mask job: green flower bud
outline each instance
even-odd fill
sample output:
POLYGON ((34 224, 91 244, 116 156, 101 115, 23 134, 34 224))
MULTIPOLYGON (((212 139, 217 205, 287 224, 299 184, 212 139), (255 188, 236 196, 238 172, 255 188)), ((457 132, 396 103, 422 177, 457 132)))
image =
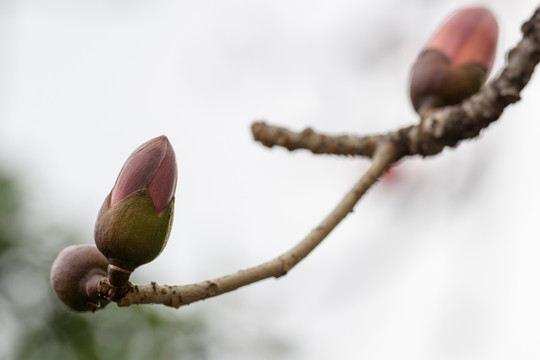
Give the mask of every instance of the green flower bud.
POLYGON ((61 251, 53 263, 51 270, 51 283, 54 290, 61 301, 74 311, 93 311, 105 306, 108 302, 98 297, 98 291, 97 286, 99 281, 107 276, 107 271, 108 261, 98 249, 92 245, 74 245, 66 248, 61 251))
POLYGON ((153 260, 161 253, 165 246, 170 233, 173 217, 174 197, 167 206, 160 214, 155 208, 148 191, 145 189, 136 191, 112 207, 109 206, 110 194, 106 199, 98 215, 95 227, 95 241, 98 248, 107 258, 110 264, 109 269, 109 281, 114 286, 122 286, 128 279, 130 274, 136 268, 153 260))
POLYGON ((113 189, 102 205, 97 218, 94 232, 96 245, 110 263, 108 271, 110 284, 117 287, 122 286, 128 281, 130 273, 138 267, 155 259, 161 252, 165 246, 170 233, 173 217, 174 200, 177 172, 174 152, 169 142, 165 136, 160 136, 145 143, 132 153, 126 162, 120 173, 113 189))

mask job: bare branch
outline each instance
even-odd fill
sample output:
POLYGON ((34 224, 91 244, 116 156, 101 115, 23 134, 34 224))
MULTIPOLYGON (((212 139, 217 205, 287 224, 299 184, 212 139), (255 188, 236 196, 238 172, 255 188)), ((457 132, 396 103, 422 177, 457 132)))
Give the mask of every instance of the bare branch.
POLYGON ((256 122, 252 124, 252 131, 254 139, 269 147, 278 146, 284 147, 291 151, 301 149, 306 149, 316 154, 355 155, 359 155, 372 157, 378 142, 384 137, 381 135, 374 135, 365 137, 361 137, 348 134, 331 136, 317 133, 311 129, 307 128, 300 132, 295 132, 284 128, 267 125, 265 122, 256 122))
POLYGON ((437 154, 447 146, 455 146, 462 140, 476 137, 481 131, 499 118, 506 106, 516 102, 520 99, 520 93, 531 77, 535 67, 540 60, 540 7, 522 27, 523 39, 509 52, 506 66, 497 78, 482 88, 481 91, 460 104, 439 109, 423 115, 422 119, 418 125, 410 126, 385 134, 358 136, 349 135, 333 136, 316 133, 311 128, 299 133, 257 122, 252 125, 253 138, 268 147, 282 146, 290 150, 307 149, 316 154, 360 155, 371 157, 378 142, 387 137, 392 139, 400 156, 417 155, 428 156, 437 154))
POLYGON ((334 136, 320 135, 309 129, 298 133, 260 123, 253 124, 252 129, 254 138, 269 147, 276 145, 283 146, 290 150, 307 149, 317 154, 322 153, 346 155, 361 155, 373 158, 371 166, 361 178, 327 217, 302 240, 295 246, 280 256, 257 266, 208 281, 180 286, 159 285, 155 282, 148 285, 134 285, 129 283, 124 288, 115 288, 109 285, 107 277, 98 283, 99 294, 106 299, 117 302, 119 306, 128 306, 134 304, 161 304, 177 308, 190 303, 222 294, 270 277, 279 277, 284 275, 310 253, 353 209, 356 204, 367 191, 390 166, 404 156, 415 155, 429 156, 440 152, 447 146, 455 146, 462 140, 476 137, 481 130, 500 117, 505 107, 519 100, 521 91, 528 82, 536 65, 540 60, 540 7, 528 22, 523 25, 522 29, 524 36, 515 48, 510 51, 506 67, 496 79, 487 85, 477 94, 458 105, 438 109, 423 115, 420 124, 403 128, 387 134, 359 137, 348 135, 334 136))
POLYGON ((161 304, 177 308, 190 303, 219 295, 267 278, 274 277, 278 278, 284 275, 310 253, 316 246, 320 244, 333 229, 351 212, 358 201, 377 180, 397 160, 394 146, 388 142, 381 142, 376 151, 371 165, 365 173, 328 216, 301 241, 295 246, 278 257, 259 265, 208 281, 180 286, 159 285, 155 283, 148 285, 129 285, 128 289, 121 290, 111 287, 105 278, 100 285, 101 291, 108 299, 117 301, 119 306, 128 306, 134 304, 161 304), (119 297, 118 291, 122 292, 119 297))

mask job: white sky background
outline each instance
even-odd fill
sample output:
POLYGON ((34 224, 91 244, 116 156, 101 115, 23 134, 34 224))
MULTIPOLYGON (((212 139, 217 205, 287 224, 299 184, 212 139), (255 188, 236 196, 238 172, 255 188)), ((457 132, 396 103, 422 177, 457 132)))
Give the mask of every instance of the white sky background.
MULTIPOLYGON (((0 160, 21 174, 34 208, 33 223, 62 223, 89 235, 80 242, 91 243, 95 216, 127 156, 141 143, 165 133, 176 150, 179 171, 175 223, 169 243, 160 258, 136 271, 133 281, 181 284, 220 276, 267 260, 292 247, 328 213, 367 167, 367 161, 264 148, 251 140, 250 123, 258 118, 297 130, 310 126, 327 133, 364 133, 391 130, 417 120, 407 97, 409 69, 416 55, 444 18, 467 1, 319 1, 309 0, 265 1, 13 1, 0 1, 0 160)), ((284 278, 266 281, 168 314, 178 316, 190 311, 207 312, 224 340, 214 348, 214 359, 253 359, 261 336, 288 342, 295 350, 280 359, 531 359, 540 357, 540 309, 538 204, 540 200, 537 137, 540 108, 538 79, 534 78, 523 94, 523 101, 513 106, 478 139, 425 161, 414 159, 397 168, 396 176, 377 185, 328 239, 284 278)), ((520 24, 531 15, 538 2, 497 0, 488 4, 500 20, 499 56, 494 69, 500 68, 505 51, 518 41, 520 24)))

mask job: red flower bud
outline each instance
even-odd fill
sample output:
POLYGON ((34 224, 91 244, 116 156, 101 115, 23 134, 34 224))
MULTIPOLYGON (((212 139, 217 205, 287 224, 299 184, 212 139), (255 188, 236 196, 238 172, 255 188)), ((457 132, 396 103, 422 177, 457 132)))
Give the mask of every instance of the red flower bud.
POLYGON ((445 54, 453 65, 460 65, 470 63, 476 63, 485 67, 489 72, 493 64, 497 44, 498 32, 498 25, 496 19, 489 9, 479 7, 462 9, 451 16, 436 33, 428 43, 426 48, 438 50, 445 54))
POLYGON ((497 44, 498 30, 497 20, 487 8, 476 7, 463 9, 452 15, 433 36, 413 66, 411 79, 410 92, 411 99, 417 112, 426 109, 456 104, 476 93, 485 82, 493 64, 497 44))
POLYGON ((94 231, 96 245, 109 262, 108 272, 110 285, 119 287, 125 285, 129 278, 131 272, 140 265, 150 262, 159 255, 165 246, 169 235, 172 223, 174 202, 177 174, 175 155, 170 143, 165 136, 161 136, 147 142, 135 150, 126 161, 111 192, 104 202, 99 212, 94 231))
POLYGON ((160 212, 168 205, 173 197, 175 191, 177 178, 177 169, 175 155, 174 151, 166 136, 162 135, 151 140, 138 147, 129 157, 125 163, 120 173, 112 190, 110 202, 110 206, 112 207, 132 193, 138 190, 147 189, 157 211, 160 212))

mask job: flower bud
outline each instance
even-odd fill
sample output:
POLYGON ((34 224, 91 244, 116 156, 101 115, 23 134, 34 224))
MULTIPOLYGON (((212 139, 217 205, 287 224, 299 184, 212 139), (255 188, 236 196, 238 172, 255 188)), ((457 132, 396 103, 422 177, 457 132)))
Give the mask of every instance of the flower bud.
POLYGON ((496 49, 498 33, 498 27, 496 19, 488 9, 479 7, 462 9, 451 16, 434 35, 421 53, 413 66, 411 74, 410 95, 415 110, 420 113, 424 110, 456 104, 476 93, 485 82, 493 64, 496 49))
POLYGON ((99 212, 95 227, 95 241, 98 248, 107 258, 109 262, 109 282, 114 286, 121 286, 126 283, 131 272, 136 268, 155 259, 161 252, 166 244, 169 235, 172 222, 177 173, 175 154, 166 136, 160 136, 149 141, 142 145, 131 154, 124 165, 111 192, 104 202, 99 212))
POLYGON ((74 311, 94 311, 99 308, 105 306, 108 302, 98 297, 98 291, 97 286, 99 281, 107 276, 107 271, 108 261, 98 249, 92 245, 74 245, 63 249, 59 254, 53 263, 51 270, 51 283, 54 290, 61 301, 74 311))
POLYGON ((175 155, 171 145, 166 136, 161 135, 145 143, 138 148, 129 156, 122 169, 111 192, 111 197, 110 206, 112 207, 131 194, 138 190, 147 189, 157 211, 160 212, 169 205, 174 195, 177 177, 177 171, 175 155))

